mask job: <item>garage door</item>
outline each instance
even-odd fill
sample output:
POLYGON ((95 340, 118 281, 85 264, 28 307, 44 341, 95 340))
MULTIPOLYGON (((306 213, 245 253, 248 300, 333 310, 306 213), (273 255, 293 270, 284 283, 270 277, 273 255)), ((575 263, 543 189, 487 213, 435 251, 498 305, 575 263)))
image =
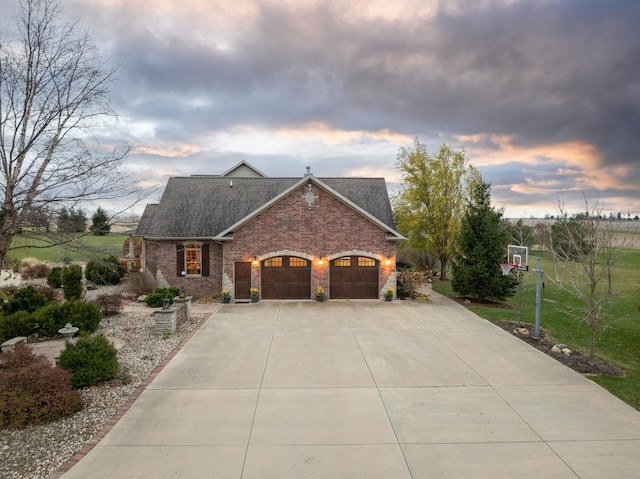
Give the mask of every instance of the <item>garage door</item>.
POLYGON ((311 295, 311 263, 307 259, 291 256, 281 256, 264 260, 261 265, 261 278, 262 288, 261 297, 264 299, 310 299, 311 295))
POLYGON ((378 299, 379 262, 371 258, 359 256, 345 256, 331 261, 330 270, 330 297, 336 299, 378 299))

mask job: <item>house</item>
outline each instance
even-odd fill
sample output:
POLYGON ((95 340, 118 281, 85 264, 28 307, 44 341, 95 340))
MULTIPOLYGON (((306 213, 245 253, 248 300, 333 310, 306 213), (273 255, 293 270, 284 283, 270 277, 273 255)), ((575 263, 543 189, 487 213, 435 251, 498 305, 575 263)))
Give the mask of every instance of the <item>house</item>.
POLYGON ((404 237, 396 231, 386 185, 383 178, 317 178, 308 169, 303 177, 268 177, 246 162, 241 162, 221 175, 178 177, 170 178, 159 203, 147 205, 134 235, 143 237, 142 267, 162 284, 180 287, 194 297, 218 297, 222 289, 228 289, 235 300, 250 299, 250 288, 258 288, 262 299, 315 299, 317 287, 323 287, 327 299, 374 299, 383 297, 388 288, 395 288, 396 275, 395 262, 396 244, 404 237))

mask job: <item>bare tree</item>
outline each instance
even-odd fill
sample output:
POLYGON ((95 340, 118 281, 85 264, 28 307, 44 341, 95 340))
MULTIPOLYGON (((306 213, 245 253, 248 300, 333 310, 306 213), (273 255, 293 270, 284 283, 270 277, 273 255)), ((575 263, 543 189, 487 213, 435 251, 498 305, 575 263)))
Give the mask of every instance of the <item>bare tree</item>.
MULTIPOLYGON (((126 178, 122 168, 122 160, 130 150, 128 146, 105 153, 97 153, 97 146, 87 146, 89 135, 114 115, 108 103, 108 87, 114 77, 114 69, 107 67, 93 45, 88 32, 75 23, 66 23, 58 0, 20 0, 16 22, 19 34, 17 39, 8 38, 8 31, 0 36, 0 263, 4 262, 15 236, 21 233, 33 211, 45 211, 52 217, 62 206, 71 207, 81 202, 125 197, 137 189, 126 178)), ((57 244, 61 238, 50 237, 50 244, 57 244)))
POLYGON ((554 282, 578 300, 578 306, 564 305, 563 309, 571 316, 588 324, 590 335, 589 358, 594 359, 597 333, 605 329, 610 323, 612 318, 608 314, 607 308, 615 297, 616 293, 611 284, 611 274, 613 266, 621 260, 624 250, 630 246, 629 241, 630 236, 619 232, 613 219, 605 216, 597 204, 591 206, 585 198, 585 211, 571 217, 561 204, 558 208, 560 213, 557 221, 551 226, 551 240, 550 245, 554 260, 554 282))

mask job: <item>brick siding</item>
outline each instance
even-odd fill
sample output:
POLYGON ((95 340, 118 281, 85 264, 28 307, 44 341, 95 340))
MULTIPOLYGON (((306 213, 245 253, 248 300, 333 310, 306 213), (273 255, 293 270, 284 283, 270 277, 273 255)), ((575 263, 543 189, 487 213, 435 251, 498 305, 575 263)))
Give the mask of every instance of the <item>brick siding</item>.
MULTIPOLYGON (((184 287, 187 293, 195 298, 217 297, 224 287, 233 291, 234 262, 250 262, 257 258, 261 260, 274 256, 287 255, 299 256, 312 261, 312 271, 310 299, 314 298, 316 287, 321 286, 326 290, 325 297, 330 298, 329 260, 342 256, 357 255, 370 257, 379 261, 380 267, 379 287, 381 299, 389 286, 395 288, 395 242, 386 240, 386 231, 326 191, 314 184, 311 190, 315 195, 313 203, 309 205, 304 197, 308 190, 306 185, 300 187, 252 219, 234 232, 232 241, 225 241, 223 245, 211 241, 209 261, 210 276, 199 278, 186 278, 176 275, 176 246, 184 241, 145 241, 146 269, 156 276, 158 272, 171 286, 184 287), (322 257, 323 265, 317 262, 322 257), (386 264, 388 258, 391 264, 386 264)), ((252 265, 252 285, 260 289, 260 265, 252 265)))

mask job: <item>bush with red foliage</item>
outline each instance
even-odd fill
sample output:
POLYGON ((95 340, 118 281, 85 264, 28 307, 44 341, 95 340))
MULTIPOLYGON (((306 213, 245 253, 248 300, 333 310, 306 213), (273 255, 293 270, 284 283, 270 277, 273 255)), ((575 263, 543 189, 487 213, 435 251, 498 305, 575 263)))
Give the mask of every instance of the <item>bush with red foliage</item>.
POLYGON ((0 427, 7 427, 18 428, 54 421, 65 416, 72 415, 83 408, 80 393, 71 387, 71 375, 68 371, 52 365, 46 357, 34 354, 28 347, 22 344, 18 344, 13 352, 3 352, 0 358, 0 427))

